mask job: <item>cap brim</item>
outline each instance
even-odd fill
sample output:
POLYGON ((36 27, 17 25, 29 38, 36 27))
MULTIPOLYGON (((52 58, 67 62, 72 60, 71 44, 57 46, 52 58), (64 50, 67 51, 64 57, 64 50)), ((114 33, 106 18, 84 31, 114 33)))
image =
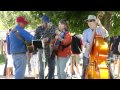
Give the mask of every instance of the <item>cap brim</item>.
POLYGON ((49 23, 49 21, 42 21, 45 23, 49 23))
POLYGON ((27 21, 23 21, 22 23, 26 25, 30 22, 27 21))
MULTIPOLYGON (((88 20, 92 20, 90 19, 87 19, 83 21, 87 22, 88 20)), ((95 20, 95 19, 94 18, 94 20, 95 20)))

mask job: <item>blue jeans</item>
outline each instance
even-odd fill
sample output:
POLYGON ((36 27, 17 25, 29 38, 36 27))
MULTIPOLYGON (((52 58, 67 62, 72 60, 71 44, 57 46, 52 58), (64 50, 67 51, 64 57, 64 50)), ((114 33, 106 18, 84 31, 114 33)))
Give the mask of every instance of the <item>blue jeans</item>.
MULTIPOLYGON (((47 55, 45 52, 45 58, 46 62, 45 63, 45 68, 48 63, 48 79, 53 79, 54 78, 55 64, 55 60, 51 60, 50 58, 49 51, 49 49, 47 55)), ((39 58, 40 66, 39 77, 40 79, 44 79, 44 68, 43 55, 43 50, 41 48, 39 51, 38 49, 39 58)))
POLYGON ((15 79, 24 79, 25 72, 26 68, 27 58, 26 54, 12 54, 14 64, 15 70, 15 79))
POLYGON ((64 71, 66 67, 66 65, 70 57, 69 56, 67 57, 58 57, 58 60, 56 61, 57 67, 57 71, 58 79, 66 79, 67 77, 65 76, 67 76, 65 71, 64 71))
POLYGON ((86 79, 85 78, 86 69, 89 63, 89 58, 86 58, 84 55, 83 57, 83 70, 82 79, 86 79))

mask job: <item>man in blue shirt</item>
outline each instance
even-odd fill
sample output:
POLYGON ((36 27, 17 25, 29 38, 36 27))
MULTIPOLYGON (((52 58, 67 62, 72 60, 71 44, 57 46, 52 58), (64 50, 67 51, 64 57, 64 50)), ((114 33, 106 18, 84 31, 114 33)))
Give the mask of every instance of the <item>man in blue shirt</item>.
MULTIPOLYGON (((10 51, 12 55, 14 63, 15 71, 15 79, 24 79, 24 77, 26 66, 27 57, 26 56, 27 48, 24 42, 17 37, 14 30, 12 30, 10 34, 10 43, 11 41, 10 46, 10 51)), ((25 27, 28 23, 28 21, 24 19, 26 18, 22 16, 18 17, 17 17, 16 21, 17 23, 17 27, 16 25, 15 29, 18 33, 20 37, 21 36, 26 41, 32 42, 33 36, 28 32, 24 29, 25 27)))
POLYGON ((88 24, 89 28, 85 30, 84 29, 83 36, 83 45, 85 49, 85 51, 83 57, 83 76, 82 77, 84 80, 85 76, 86 68, 89 62, 89 54, 90 42, 92 41, 93 31, 94 30, 96 30, 96 34, 102 36, 104 38, 108 37, 108 35, 109 37, 108 32, 101 23, 101 21, 97 18, 95 18, 97 17, 93 15, 89 15, 87 20, 86 21, 88 24))

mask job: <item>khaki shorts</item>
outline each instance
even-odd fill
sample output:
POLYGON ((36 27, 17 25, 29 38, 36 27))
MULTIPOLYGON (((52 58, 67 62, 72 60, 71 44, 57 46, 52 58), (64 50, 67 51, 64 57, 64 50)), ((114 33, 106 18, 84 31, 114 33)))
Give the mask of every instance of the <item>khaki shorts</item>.
POLYGON ((71 57, 71 63, 75 64, 75 62, 78 63, 80 62, 80 55, 78 54, 72 54, 71 57))

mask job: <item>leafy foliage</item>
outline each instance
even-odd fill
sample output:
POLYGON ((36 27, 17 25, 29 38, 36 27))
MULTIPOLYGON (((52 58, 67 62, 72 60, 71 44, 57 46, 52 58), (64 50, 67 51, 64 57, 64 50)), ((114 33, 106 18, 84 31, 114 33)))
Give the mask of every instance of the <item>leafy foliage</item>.
MULTIPOLYGON (((24 16, 27 17, 27 18, 29 22, 29 26, 28 24, 27 29, 34 30, 38 27, 37 26, 41 24, 41 22, 40 18, 43 14, 44 13, 48 15, 53 23, 54 24, 57 26, 60 19, 64 19, 68 20, 70 28, 70 30, 73 34, 73 32, 80 33, 82 33, 84 29, 88 28, 87 24, 83 21, 88 18, 86 17, 91 14, 96 15, 97 15, 97 11, 0 11, 0 29, 7 29, 12 28, 14 27, 16 23, 15 22, 16 17, 20 16, 24 16)), ((116 35, 120 35, 120 30, 119 32, 120 26, 120 12, 118 11, 112 11, 112 16, 110 19, 109 17, 111 26, 109 32, 111 36, 116 35)), ((105 15, 104 15, 101 21, 102 21, 103 26, 104 25, 105 17, 105 15)))

